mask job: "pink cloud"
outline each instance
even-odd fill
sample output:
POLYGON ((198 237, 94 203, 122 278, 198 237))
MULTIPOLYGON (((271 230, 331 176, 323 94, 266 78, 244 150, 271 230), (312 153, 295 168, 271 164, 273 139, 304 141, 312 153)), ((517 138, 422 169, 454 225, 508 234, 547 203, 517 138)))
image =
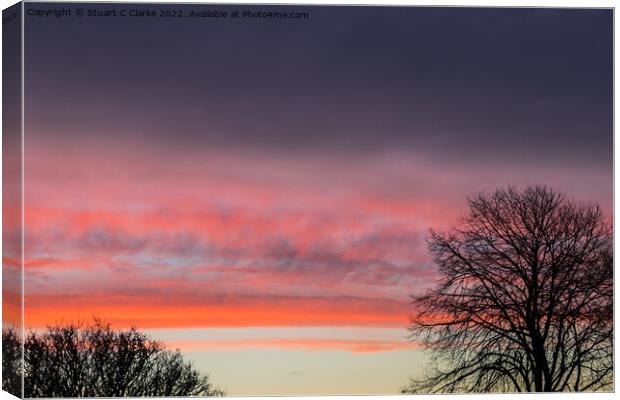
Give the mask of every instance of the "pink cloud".
POLYGON ((35 143, 27 145, 26 184, 26 286, 29 320, 33 325, 57 318, 71 319, 99 313, 117 321, 155 326, 266 324, 354 324, 363 325, 406 324, 409 295, 433 282, 435 271, 423 243, 428 227, 442 229, 450 226, 465 209, 466 195, 506 184, 529 183, 533 176, 571 189, 570 195, 606 200, 605 177, 588 170, 490 170, 485 166, 472 165, 465 169, 419 155, 401 153, 351 156, 263 154, 219 149, 183 152, 128 143, 91 143, 81 138, 76 151, 59 153, 63 143, 35 143), (253 296, 261 301, 240 304, 234 301, 235 296, 253 296), (270 306, 274 312, 263 313, 270 306))

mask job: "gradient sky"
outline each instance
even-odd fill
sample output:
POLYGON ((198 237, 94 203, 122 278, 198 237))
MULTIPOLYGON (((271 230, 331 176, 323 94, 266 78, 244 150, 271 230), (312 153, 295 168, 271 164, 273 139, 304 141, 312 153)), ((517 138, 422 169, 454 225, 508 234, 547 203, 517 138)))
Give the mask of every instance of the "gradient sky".
MULTIPOLYGON (((48 323, 100 317, 119 327, 134 325, 180 349, 231 395, 395 393, 424 367, 425 355, 406 339, 410 295, 431 286, 436 272, 423 244, 429 228, 444 229, 456 223, 468 195, 506 185, 547 184, 579 200, 598 202, 610 216, 612 200, 612 12, 607 10, 315 7, 293 8, 310 13, 307 20, 79 18, 26 18, 25 79, 25 254, 25 326, 36 328, 48 323)), ((258 7, 164 6, 122 6, 126 8, 254 9, 258 7)), ((73 6, 67 8, 121 8, 116 4, 73 6)), ((27 3, 26 8, 52 8, 58 5, 27 3)), ((272 11, 291 11, 291 6, 268 6, 272 11)))
MULTIPOLYGON (((21 206, 22 201, 21 178, 21 107, 22 103, 21 90, 22 73, 21 62, 21 43, 20 39, 22 26, 19 16, 20 6, 14 5, 2 11, 3 21, 2 56, 3 60, 2 65, 3 82, 2 91, 2 147, 3 151, 2 164, 2 248, 3 258, 20 259, 22 251, 21 224, 22 211, 21 206)), ((21 314, 22 285, 21 262, 10 263, 3 262, 2 285, 2 317, 3 327, 7 326, 15 328, 19 333, 22 327, 21 314)))

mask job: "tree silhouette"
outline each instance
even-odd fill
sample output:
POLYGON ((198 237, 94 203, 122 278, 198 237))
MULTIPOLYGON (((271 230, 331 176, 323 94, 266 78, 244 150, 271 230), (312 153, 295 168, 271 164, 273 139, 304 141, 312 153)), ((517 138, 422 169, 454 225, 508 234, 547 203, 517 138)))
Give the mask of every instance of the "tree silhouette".
POLYGON ((446 233, 430 232, 427 245, 438 267, 440 278, 435 287, 422 295, 413 297, 414 311, 410 326, 411 340, 420 341, 431 353, 433 367, 422 379, 413 379, 404 392, 588 391, 613 389, 613 276, 612 229, 604 220, 599 206, 579 204, 544 186, 533 186, 519 192, 513 188, 501 189, 491 194, 481 194, 468 200, 469 213, 461 219, 461 225, 446 233))
POLYGON ((2 333, 2 390, 6 391, 18 397, 22 397, 21 382, 21 377, 20 373, 21 369, 21 342, 15 329, 9 328, 3 328, 2 333))
MULTIPOLYGON (((147 396, 218 396, 225 395, 222 391, 213 387, 207 375, 200 374, 189 362, 185 361, 178 350, 174 351, 167 350, 162 343, 133 328, 126 330, 114 330, 109 325, 96 320, 92 325, 72 324, 52 326, 43 332, 30 331, 26 336, 24 344, 24 397, 124 397, 147 396)), ((9 331, 3 331, 3 342, 17 337, 9 331)))

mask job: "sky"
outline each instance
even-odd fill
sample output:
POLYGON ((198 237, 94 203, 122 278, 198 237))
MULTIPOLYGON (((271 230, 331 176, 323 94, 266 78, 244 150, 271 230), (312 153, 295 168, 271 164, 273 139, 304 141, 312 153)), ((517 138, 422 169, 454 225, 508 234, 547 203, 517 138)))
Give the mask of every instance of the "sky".
MULTIPOLYGON (((99 317, 120 328, 134 325, 182 352, 231 395, 368 394, 398 393, 411 376, 423 371, 428 356, 406 336, 411 295, 429 289, 438 276, 424 244, 429 229, 448 230, 465 213, 467 196, 509 185, 547 184, 577 200, 599 203, 610 219, 612 202, 612 16, 611 10, 267 6, 268 10, 308 12, 304 20, 86 17, 25 18, 25 326, 32 327, 99 317)), ((205 9, 246 10, 248 6, 63 5, 71 9, 205 9)), ((51 9, 59 5, 26 3, 26 9, 51 9)), ((5 254, 5 266, 17 263, 5 254)))
POLYGON ((22 193, 21 186, 21 106, 22 102, 21 91, 21 43, 19 39, 21 31, 21 21, 18 17, 18 5, 3 10, 3 19, 2 68, 3 79, 2 94, 2 208, 2 246, 3 260, 2 283, 2 312, 3 326, 14 327, 19 333, 23 326, 21 321, 22 267, 20 262, 14 263, 5 263, 6 258, 19 260, 22 251, 21 240, 22 193))

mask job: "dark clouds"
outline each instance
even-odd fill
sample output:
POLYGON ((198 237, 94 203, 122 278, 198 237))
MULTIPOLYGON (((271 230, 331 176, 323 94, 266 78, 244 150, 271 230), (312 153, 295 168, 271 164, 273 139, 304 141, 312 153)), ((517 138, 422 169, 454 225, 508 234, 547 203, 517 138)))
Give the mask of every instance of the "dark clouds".
MULTIPOLYGON (((112 135, 153 140, 165 146, 257 148, 270 152, 305 151, 366 153, 394 149, 426 153, 452 160, 514 161, 524 163, 594 164, 611 168, 612 149, 612 10, 359 7, 300 7, 294 9, 310 13, 307 21, 162 20, 109 18, 93 19, 27 19, 26 77, 27 111, 32 136, 50 131, 71 136, 112 135)), ((284 5, 269 9, 292 10, 284 5)))

